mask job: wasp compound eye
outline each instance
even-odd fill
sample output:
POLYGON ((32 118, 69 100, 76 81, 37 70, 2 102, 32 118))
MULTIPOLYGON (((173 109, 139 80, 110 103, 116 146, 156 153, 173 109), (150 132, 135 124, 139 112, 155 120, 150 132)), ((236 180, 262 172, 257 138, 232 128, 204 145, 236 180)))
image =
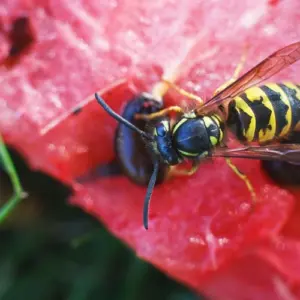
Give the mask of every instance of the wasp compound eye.
POLYGON ((156 132, 159 137, 165 137, 167 133, 167 130, 164 124, 164 123, 161 122, 161 124, 160 122, 156 128, 156 132))

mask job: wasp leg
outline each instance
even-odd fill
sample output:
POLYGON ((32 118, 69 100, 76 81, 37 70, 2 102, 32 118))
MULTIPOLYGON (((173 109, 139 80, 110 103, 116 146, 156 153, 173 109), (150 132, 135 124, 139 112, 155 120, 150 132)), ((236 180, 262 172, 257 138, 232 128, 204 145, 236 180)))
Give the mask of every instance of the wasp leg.
POLYGON ((246 61, 247 56, 248 52, 248 48, 245 48, 243 52, 239 62, 231 78, 220 86, 220 87, 217 88, 213 94, 214 95, 218 94, 238 79, 246 61))
POLYGON ((135 119, 152 120, 156 118, 165 116, 171 113, 184 114, 184 112, 182 108, 178 106, 171 106, 167 108, 166 108, 154 113, 146 115, 147 114, 137 114, 135 115, 135 119))
POLYGON ((257 201, 257 197, 253 187, 250 181, 247 176, 238 169, 233 163, 230 158, 225 158, 226 162, 228 165, 237 176, 244 181, 251 195, 253 203, 254 205, 257 201))
POLYGON ((165 83, 169 88, 173 88, 175 90, 180 94, 186 97, 196 101, 200 104, 198 105, 203 105, 204 102, 202 98, 201 97, 196 95, 181 88, 172 82, 166 79, 162 78, 161 81, 165 83))
POLYGON ((190 169, 180 169, 176 166, 171 167, 168 173, 168 177, 177 176, 190 176, 194 174, 195 174, 199 167, 199 162, 197 161, 195 161, 190 169))
POLYGON ((159 100, 157 101, 162 101, 163 96, 166 94, 170 87, 171 86, 162 80, 160 81, 154 85, 154 86, 151 93, 155 99, 159 100))

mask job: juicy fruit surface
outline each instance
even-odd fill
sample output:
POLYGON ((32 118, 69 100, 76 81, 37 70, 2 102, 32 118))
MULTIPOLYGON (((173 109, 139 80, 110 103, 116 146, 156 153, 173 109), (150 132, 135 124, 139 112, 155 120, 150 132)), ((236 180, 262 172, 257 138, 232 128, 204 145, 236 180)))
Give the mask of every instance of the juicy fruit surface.
MULTIPOLYGON (((153 263, 171 276, 216 299, 260 299, 277 295, 277 299, 290 299, 299 296, 300 282, 299 225, 299 210, 295 200, 298 196, 276 186, 261 170, 259 162, 235 160, 240 169, 249 176, 258 194, 258 202, 251 212, 251 197, 243 182, 236 177, 221 158, 204 163, 193 177, 171 179, 155 189, 151 205, 149 231, 142 228, 142 208, 145 189, 135 185, 124 177, 93 177, 82 185, 75 181, 77 177, 87 174, 98 165, 108 162, 114 157, 113 144, 116 122, 100 108, 90 95, 98 90, 112 108, 120 112, 127 101, 140 91, 149 91, 164 73, 173 73, 180 64, 177 83, 184 88, 206 98, 233 73, 245 46, 249 48, 245 71, 279 48, 296 41, 300 35, 300 1, 189 1, 140 1, 134 0, 98 2, 62 1, 59 6, 55 1, 6 1, 0 3, 1 36, 0 56, 6 56, 10 47, 6 34, 15 18, 25 15, 29 18, 35 37, 29 53, 20 58, 20 62, 11 68, 1 67, 0 129, 7 142, 21 152, 33 168, 40 169, 72 186, 75 192, 71 202, 99 218, 113 233, 135 249, 139 256, 153 263), (80 114, 71 113, 80 104, 84 105, 80 114)), ((276 75, 271 81, 285 80, 299 81, 300 67, 298 63, 276 75)), ((187 104, 186 100, 171 90, 166 103, 187 104)))

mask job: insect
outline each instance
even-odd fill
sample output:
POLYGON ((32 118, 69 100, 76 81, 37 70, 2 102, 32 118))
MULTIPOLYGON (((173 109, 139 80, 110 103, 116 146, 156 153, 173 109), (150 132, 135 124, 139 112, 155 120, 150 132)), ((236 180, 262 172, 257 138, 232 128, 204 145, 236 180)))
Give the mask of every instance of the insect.
MULTIPOLYGON (((129 128, 122 123, 119 123, 116 130, 114 143, 115 155, 114 159, 108 162, 98 165, 87 173, 76 178, 78 182, 83 183, 101 177, 109 177, 125 175, 133 182, 139 185, 147 185, 151 176, 153 168, 151 159, 149 159, 150 151, 145 145, 139 134, 129 128)), ((158 99, 149 93, 140 93, 130 99, 125 106, 122 113, 122 117, 133 124, 141 130, 146 130, 151 127, 151 121, 139 120, 134 119, 136 114, 150 114, 159 111, 163 106, 162 98, 158 99)), ((156 184, 163 182, 167 174, 168 169, 167 165, 160 163, 160 165, 156 184)), ((73 114, 78 111, 78 106, 72 110, 73 114)), ((82 107, 79 111, 83 111, 82 107)))
POLYGON ((262 82, 300 59, 300 41, 280 49, 272 54, 245 74, 239 77, 245 58, 243 57, 236 69, 232 78, 218 89, 210 100, 204 103, 202 99, 181 89, 172 83, 168 84, 180 93, 193 99, 198 103, 196 108, 188 112, 178 106, 171 106, 149 115, 136 115, 136 118, 147 120, 158 120, 151 133, 141 130, 112 110, 96 92, 95 97, 97 101, 107 113, 120 122, 140 135, 151 150, 153 165, 153 172, 149 181, 144 203, 143 217, 144 227, 148 230, 148 214, 150 201, 161 161, 170 166, 176 166, 184 160, 191 160, 194 166, 189 170, 177 170, 189 175, 194 174, 202 160, 209 157, 224 157, 231 168, 246 184, 254 201, 256 196, 253 188, 247 177, 231 162, 230 158, 241 158, 283 161, 296 164, 300 162, 300 144, 281 144, 277 142, 287 137, 300 128, 300 86, 292 83, 273 83, 260 85, 262 82), (226 143, 226 137, 227 129, 231 130, 243 145, 236 148, 227 148, 226 143), (170 122, 172 113, 176 115, 174 125, 170 122))

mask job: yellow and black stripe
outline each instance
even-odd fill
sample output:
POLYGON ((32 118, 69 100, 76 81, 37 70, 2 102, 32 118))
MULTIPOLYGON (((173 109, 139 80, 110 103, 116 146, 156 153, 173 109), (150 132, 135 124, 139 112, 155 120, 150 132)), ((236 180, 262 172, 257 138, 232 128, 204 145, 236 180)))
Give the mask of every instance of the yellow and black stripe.
POLYGON ((214 132, 211 133, 210 139, 212 146, 216 146, 222 142, 224 137, 224 131, 225 127, 224 123, 219 115, 215 114, 209 117, 211 118, 211 119, 219 130, 218 130, 217 134, 214 134, 214 132))
POLYGON ((235 132, 239 140, 246 142, 256 142, 263 143, 286 136, 295 129, 300 119, 300 86, 290 83, 284 83, 278 84, 274 83, 270 83, 257 87, 253 87, 248 89, 233 99, 229 105, 229 113, 227 123, 235 132))

